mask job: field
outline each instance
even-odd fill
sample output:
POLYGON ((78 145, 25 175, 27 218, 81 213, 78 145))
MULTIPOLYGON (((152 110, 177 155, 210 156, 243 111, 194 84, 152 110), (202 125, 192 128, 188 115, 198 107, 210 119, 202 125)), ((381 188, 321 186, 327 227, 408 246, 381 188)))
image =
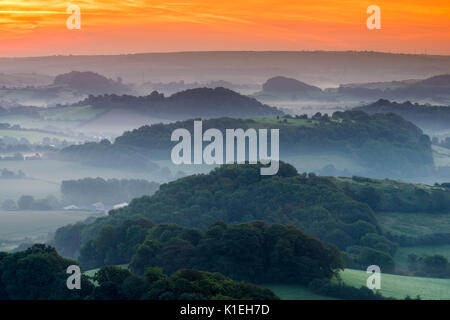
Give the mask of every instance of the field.
POLYGON ((45 129, 49 127, 64 129, 75 129, 80 125, 87 121, 88 121, 105 112, 105 109, 95 109, 89 106, 83 106, 79 107, 75 107, 53 108, 49 109, 43 108, 39 113, 41 117, 37 119, 26 115, 10 115, 0 116, 0 123, 8 123, 12 125, 17 124, 24 128, 35 129, 45 129))
MULTIPOLYGON (((424 300, 437 300, 450 299, 450 279, 440 279, 430 278, 410 277, 387 274, 381 274, 381 286, 380 293, 386 297, 392 297, 396 299, 404 299, 407 295, 414 299, 418 294, 424 300)), ((270 289, 283 300, 334 300, 332 298, 315 294, 308 289, 302 286, 278 284, 267 284, 262 286, 270 289)), ((362 286, 366 286, 366 282, 369 275, 364 271, 348 269, 340 273, 343 283, 358 288, 362 286)))
MULTIPOLYGON (((95 167, 77 163, 44 159, 45 160, 22 161, 0 161, 0 169, 4 168, 16 172, 21 169, 26 176, 33 179, 0 179, 0 201, 7 199, 12 199, 17 200, 20 196, 25 194, 37 197, 45 197, 49 195, 59 196, 59 186, 62 180, 81 179, 87 177, 101 177, 105 179, 110 179, 114 178, 121 179, 147 179, 145 180, 160 182, 161 178, 150 172, 146 172, 120 169, 95 167)), ((172 165, 170 168, 173 174, 182 169, 172 165)), ((170 164, 170 161, 164 163, 170 164)), ((192 165, 191 168, 196 168, 192 165)))
MULTIPOLYGON (((11 199, 16 201, 23 195, 31 195, 37 198, 44 198, 50 195, 54 196, 59 197, 60 191, 60 183, 33 179, 0 179, 0 190, 3 190, 0 194, 0 204, 7 199, 11 199)), ((0 169, 4 168, 0 166, 0 169)))
POLYGON ((61 140, 61 141, 65 140, 69 142, 76 142, 80 141, 79 139, 62 135, 48 133, 37 131, 29 130, 23 131, 25 130, 0 130, 0 138, 4 136, 11 137, 18 139, 25 138, 31 143, 38 143, 42 142, 43 138, 47 137, 52 139, 55 138, 61 140))
POLYGON ((84 220, 92 214, 85 211, 31 211, 0 211, 0 239, 7 240, 18 240, 28 238, 46 237, 48 233, 53 232, 58 228, 65 225, 84 220))
MULTIPOLYGON (((426 278, 403 276, 387 274, 381 273, 381 287, 380 292, 383 296, 396 298, 397 299, 404 299, 407 295, 414 299, 418 294, 424 300, 435 300, 450 299, 450 279, 444 279, 426 278)), ((348 269, 340 273, 340 275, 344 283, 358 288, 366 285, 366 282, 369 275, 364 271, 348 269)))
POLYGON ((434 145, 432 145, 433 155, 435 166, 439 167, 446 166, 450 166, 450 149, 445 148, 434 145))
POLYGON ((318 153, 316 154, 303 155, 287 156, 281 157, 281 160, 285 161, 295 166, 299 172, 307 172, 321 170, 326 166, 332 164, 336 169, 341 170, 351 170, 355 172, 366 170, 360 166, 353 160, 349 157, 343 154, 340 155, 335 153, 332 154, 328 153, 318 153))
MULTIPOLYGON (((414 299, 419 295, 424 300, 435 300, 450 299, 450 279, 441 279, 401 276, 381 273, 381 286, 380 293, 386 297, 392 297, 396 299, 404 299, 407 295, 414 299)), ((315 294, 303 286, 279 284, 265 284, 263 287, 270 289, 283 300, 334 300, 332 298, 315 294)), ((359 288, 362 286, 366 286, 366 282, 369 275, 365 271, 349 269, 346 269, 339 274, 344 284, 359 288)))
POLYGON ((49 126, 63 129, 68 128, 72 129, 79 125, 79 121, 64 121, 50 120, 46 121, 39 119, 34 118, 24 115, 7 115, 5 116, 0 116, 0 123, 8 123, 12 125, 17 124, 24 128, 35 129, 47 129, 49 126))
POLYGON ((44 180, 55 183, 60 183, 61 180, 74 179, 80 179, 86 177, 96 177, 126 179, 146 179, 151 180, 152 176, 150 172, 144 172, 129 170, 109 168, 103 168, 85 165, 77 163, 64 161, 44 159, 45 160, 25 161, 4 161, 0 162, 0 168, 6 168, 15 172, 16 172, 20 169, 29 177, 44 180))
POLYGON ((39 112, 43 120, 50 121, 87 121, 104 112, 104 109, 95 109, 90 106, 82 106, 78 107, 66 107, 62 108, 46 109, 39 112))
MULTIPOLYGON (((37 198, 43 198, 49 195, 60 196, 60 184, 62 180, 81 179, 87 177, 101 177, 105 179, 147 179, 145 180, 160 182, 162 177, 156 176, 151 172, 144 172, 120 169, 94 167, 77 163, 63 161, 43 159, 45 160, 23 161, 0 161, 0 170, 4 168, 16 172, 21 169, 29 179, 0 179, 0 204, 7 199, 17 200, 21 195, 31 195, 37 198)), ((158 163, 162 166, 167 165, 174 175, 178 170, 190 169, 199 169, 194 166, 182 166, 179 168, 168 161, 158 163)), ((206 172, 213 168, 209 167, 204 169, 206 172)))
POLYGON ((250 118, 253 120, 257 122, 265 125, 269 124, 270 125, 282 125, 303 126, 310 127, 312 126, 316 123, 318 123, 318 121, 303 119, 291 118, 279 118, 281 119, 273 118, 250 118))

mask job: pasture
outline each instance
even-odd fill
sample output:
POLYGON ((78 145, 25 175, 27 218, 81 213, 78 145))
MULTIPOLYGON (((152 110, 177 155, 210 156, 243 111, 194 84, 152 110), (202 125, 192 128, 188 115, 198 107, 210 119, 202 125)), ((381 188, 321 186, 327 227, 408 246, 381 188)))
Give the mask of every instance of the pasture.
MULTIPOLYGON (((396 298, 397 299, 403 299, 407 296, 414 298, 419 295, 422 300, 435 300, 450 299, 450 279, 441 279, 431 278, 415 277, 395 275, 382 273, 381 276, 381 287, 380 292, 383 296, 396 298)), ((367 279, 370 274, 360 270, 346 269, 340 273, 343 283, 356 287, 366 286, 367 279)))

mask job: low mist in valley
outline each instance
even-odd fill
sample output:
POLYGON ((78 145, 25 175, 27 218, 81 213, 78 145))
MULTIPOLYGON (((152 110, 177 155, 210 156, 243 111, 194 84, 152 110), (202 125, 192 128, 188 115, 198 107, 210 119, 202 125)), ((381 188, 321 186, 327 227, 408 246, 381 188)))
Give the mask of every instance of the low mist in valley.
MULTIPOLYGON (((85 271, 111 265, 127 267, 132 273, 140 276, 150 267, 155 276, 170 283, 181 269, 198 269, 206 272, 220 272, 236 281, 246 281, 283 291, 284 285, 300 286, 306 292, 325 295, 318 279, 329 281, 339 274, 344 277, 346 285, 359 278, 368 265, 379 264, 389 276, 406 276, 419 282, 433 277, 437 287, 449 288, 450 263, 450 57, 369 52, 210 52, 156 53, 109 56, 59 56, 28 58, 0 58, 0 252, 22 252, 40 242, 56 248, 54 255, 77 260, 85 271), (194 137, 194 121, 202 121, 203 131, 216 128, 224 137, 227 129, 279 129, 280 168, 276 176, 260 176, 260 165, 174 164, 170 153, 178 141, 171 141, 171 134, 178 128, 186 129, 194 137), (318 250, 316 256, 306 257, 321 267, 312 269, 294 249, 285 264, 272 257, 283 257, 279 243, 288 246, 304 242, 318 250), (213 245, 222 241, 254 258, 239 262, 233 254, 220 256, 213 245), (281 241, 269 248, 247 241, 253 236, 266 242, 281 241), (286 267, 289 263, 311 275, 303 278, 286 267), (251 265, 250 261, 272 261, 267 270, 251 265)), ((423 292, 428 298, 449 298, 448 293, 423 292)), ((395 298, 422 292, 408 287, 395 298)), ((370 298, 382 298, 371 291, 370 298)))

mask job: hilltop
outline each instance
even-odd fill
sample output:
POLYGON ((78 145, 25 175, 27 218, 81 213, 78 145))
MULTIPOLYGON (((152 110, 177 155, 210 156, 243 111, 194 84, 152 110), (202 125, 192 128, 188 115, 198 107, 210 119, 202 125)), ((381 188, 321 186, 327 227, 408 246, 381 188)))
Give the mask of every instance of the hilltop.
MULTIPOLYGON (((381 180, 358 177, 348 178, 320 177, 313 174, 299 174, 290 164, 280 163, 280 170, 276 176, 260 176, 258 165, 224 165, 206 174, 193 175, 162 185, 154 195, 135 199, 126 207, 111 211, 107 217, 98 219, 92 224, 78 224, 61 228, 56 233, 54 244, 61 254, 76 258, 80 249, 86 246, 90 240, 98 237, 108 239, 112 236, 111 230, 99 231, 105 228, 116 228, 122 225, 126 220, 144 217, 158 224, 172 224, 204 230, 217 221, 221 221, 228 224, 257 221, 263 221, 268 224, 282 224, 293 225, 308 233, 313 234, 324 242, 333 244, 343 251, 348 266, 359 268, 375 262, 387 272, 395 270, 394 255, 398 245, 445 244, 450 241, 449 234, 430 234, 423 236, 412 234, 408 237, 391 234, 385 226, 378 221, 378 215, 399 211, 405 218, 412 214, 419 213, 425 216, 444 215, 450 211, 450 190, 440 186, 433 187, 388 180, 381 180)), ((110 253, 87 247, 82 251, 85 263, 96 264, 94 257, 99 257, 102 251, 102 260, 115 259, 113 263, 125 263, 135 252, 136 247, 132 246, 117 256, 116 250, 110 253)), ((115 235, 113 238, 120 242, 129 241, 115 235)), ((103 240, 96 240, 91 245, 104 244, 103 240)), ((195 235, 188 231, 189 240, 195 239, 195 235)), ((169 231, 165 233, 164 238, 174 233, 169 231)), ((131 226, 129 221, 125 229, 131 226)))
MULTIPOLYGON (((280 156, 282 160, 288 157, 309 156, 322 155, 325 151, 328 156, 338 156, 356 164, 364 174, 376 177, 392 177, 411 176, 412 171, 417 176, 433 168, 431 145, 429 138, 416 126, 396 115, 391 114, 385 115, 376 114, 371 116, 361 111, 349 111, 345 112, 335 112, 332 116, 317 114, 310 118, 304 116, 275 118, 222 118, 203 120, 203 129, 218 128, 223 134, 227 128, 258 129, 280 129, 280 156)), ((177 142, 171 142, 171 133, 178 128, 185 128, 192 133, 194 119, 167 124, 158 124, 143 126, 137 129, 127 132, 116 138, 114 143, 92 143, 68 147, 61 151, 60 155, 70 161, 76 161, 85 158, 96 150, 112 161, 123 151, 135 153, 140 157, 155 160, 170 160, 171 150, 177 142)))
POLYGON ((425 130, 435 131, 436 130, 446 130, 450 129, 450 106, 439 106, 423 105, 416 103, 412 103, 408 101, 401 103, 384 99, 380 99, 377 101, 367 105, 354 108, 354 110, 359 110, 369 113, 367 114, 385 113, 394 113, 415 124, 425 130))
POLYGON ((97 108, 109 110, 116 109, 125 109, 130 112, 136 112, 147 116, 151 116, 174 120, 178 120, 195 117, 201 117, 206 118, 232 116, 243 117, 258 117, 284 115, 283 113, 275 108, 265 105, 254 99, 225 88, 218 87, 216 88, 202 88, 190 89, 176 93, 168 97, 155 91, 146 96, 114 95, 88 96, 88 98, 73 105, 76 106, 90 106, 97 108))

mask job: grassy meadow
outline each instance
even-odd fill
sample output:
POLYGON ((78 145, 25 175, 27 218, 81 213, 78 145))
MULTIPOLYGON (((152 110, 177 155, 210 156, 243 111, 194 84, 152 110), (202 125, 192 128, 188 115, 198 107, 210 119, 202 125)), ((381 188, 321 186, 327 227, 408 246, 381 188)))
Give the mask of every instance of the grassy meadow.
MULTIPOLYGON (((450 299, 450 279, 441 279, 431 278, 415 277, 387 274, 381 273, 381 287, 380 292, 383 296, 396 298, 397 299, 403 299, 407 296, 414 298, 419 295, 422 300, 433 300, 450 299)), ((356 287, 366 286, 367 279, 370 274, 360 270, 346 269, 340 273, 343 283, 356 287)))
POLYGON ((0 130, 0 138, 4 136, 11 137, 18 139, 25 138, 31 143, 38 143, 42 142, 43 138, 47 137, 51 139, 55 138, 61 140, 65 140, 68 142, 79 142, 80 140, 74 137, 69 137, 69 136, 47 133, 38 131, 28 130, 27 131, 21 130, 0 130))
MULTIPOLYGON (((450 279, 442 279, 414 277, 386 274, 381 273, 381 288, 379 292, 386 297, 391 297, 397 299, 403 299, 407 296, 415 298, 419 295, 422 300, 437 300, 450 299, 450 279)), ((303 286, 278 284, 265 284, 263 287, 270 289, 283 300, 335 300, 334 298, 318 295, 312 292, 307 288, 303 286)), ((339 274, 341 279, 344 284, 359 288, 366 285, 367 278, 371 275, 363 271, 350 269, 346 269, 339 274)))

